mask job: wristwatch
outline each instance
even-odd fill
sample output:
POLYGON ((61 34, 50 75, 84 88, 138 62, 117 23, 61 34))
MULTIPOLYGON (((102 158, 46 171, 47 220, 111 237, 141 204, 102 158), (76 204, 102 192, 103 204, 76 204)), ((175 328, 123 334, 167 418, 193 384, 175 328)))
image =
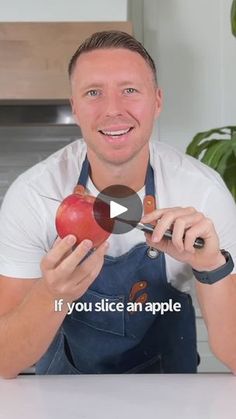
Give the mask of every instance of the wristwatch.
POLYGON ((213 284, 218 281, 222 279, 231 273, 234 267, 234 263, 230 253, 223 249, 222 248, 221 252, 224 257, 225 257, 226 263, 218 268, 214 270, 210 271, 198 271, 192 268, 193 273, 196 279, 202 283, 207 284, 213 284))

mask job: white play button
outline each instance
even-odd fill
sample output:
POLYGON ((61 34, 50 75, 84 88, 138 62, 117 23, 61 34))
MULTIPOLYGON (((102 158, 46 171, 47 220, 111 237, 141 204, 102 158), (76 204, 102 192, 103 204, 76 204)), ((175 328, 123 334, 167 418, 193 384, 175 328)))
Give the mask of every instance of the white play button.
POLYGON ((93 211, 95 219, 100 227, 101 227, 106 231, 113 234, 123 234, 132 230, 140 221, 143 211, 143 205, 142 201, 137 193, 129 187, 122 185, 111 185, 100 192, 95 200, 93 207, 93 211), (101 202, 106 204, 105 208, 101 206, 101 202), (127 223, 131 220, 132 224, 127 223))
POLYGON ((114 201, 110 201, 110 218, 114 218, 128 211, 128 208, 122 205, 121 205, 114 201))

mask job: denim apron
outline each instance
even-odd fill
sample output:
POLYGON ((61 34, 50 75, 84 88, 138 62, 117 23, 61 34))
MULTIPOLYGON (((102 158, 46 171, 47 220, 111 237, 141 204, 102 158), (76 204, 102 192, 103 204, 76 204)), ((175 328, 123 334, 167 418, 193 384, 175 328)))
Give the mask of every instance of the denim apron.
MULTIPOLYGON (((149 247, 145 242, 137 244, 126 253, 117 257, 105 256, 103 267, 96 279, 84 295, 77 302, 83 303, 84 310, 80 311, 74 309, 72 313, 65 318, 50 347, 36 365, 36 374, 74 374, 139 373, 193 373, 197 371, 198 356, 196 346, 196 337, 195 314, 190 295, 176 289, 167 282, 165 260, 164 254, 149 247), (147 303, 168 302, 180 303, 181 311, 168 311, 163 314, 159 311, 154 314, 146 309, 147 303), (94 308, 104 303, 108 304, 113 303, 123 303, 124 310, 95 311, 94 308), (129 311, 127 306, 133 302, 141 303, 142 310, 129 311)), ((147 171, 145 187, 146 196, 152 196, 155 203, 155 190, 153 170, 149 162, 147 171)), ((86 157, 79 177, 78 185, 86 186, 90 168, 86 157)))

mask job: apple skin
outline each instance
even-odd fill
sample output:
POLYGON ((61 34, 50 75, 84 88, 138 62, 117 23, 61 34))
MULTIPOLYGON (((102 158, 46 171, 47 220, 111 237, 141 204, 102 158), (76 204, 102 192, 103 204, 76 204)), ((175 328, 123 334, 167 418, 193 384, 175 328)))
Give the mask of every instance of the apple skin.
POLYGON ((64 199, 57 210, 55 223, 58 235, 62 238, 70 234, 75 236, 78 244, 85 239, 90 239, 93 243, 93 247, 97 247, 110 236, 113 226, 113 221, 109 217, 109 206, 103 202, 96 202, 96 218, 106 219, 105 222, 109 231, 104 230, 97 222, 94 216, 94 207, 95 197, 85 194, 73 193, 64 199))

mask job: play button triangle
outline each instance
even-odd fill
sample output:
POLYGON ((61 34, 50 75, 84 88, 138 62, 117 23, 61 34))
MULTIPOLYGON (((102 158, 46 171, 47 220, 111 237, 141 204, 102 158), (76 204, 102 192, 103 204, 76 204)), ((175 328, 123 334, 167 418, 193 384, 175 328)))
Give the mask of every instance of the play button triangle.
POLYGON ((121 205, 114 201, 110 201, 110 218, 114 218, 128 211, 128 208, 122 205, 121 205))

